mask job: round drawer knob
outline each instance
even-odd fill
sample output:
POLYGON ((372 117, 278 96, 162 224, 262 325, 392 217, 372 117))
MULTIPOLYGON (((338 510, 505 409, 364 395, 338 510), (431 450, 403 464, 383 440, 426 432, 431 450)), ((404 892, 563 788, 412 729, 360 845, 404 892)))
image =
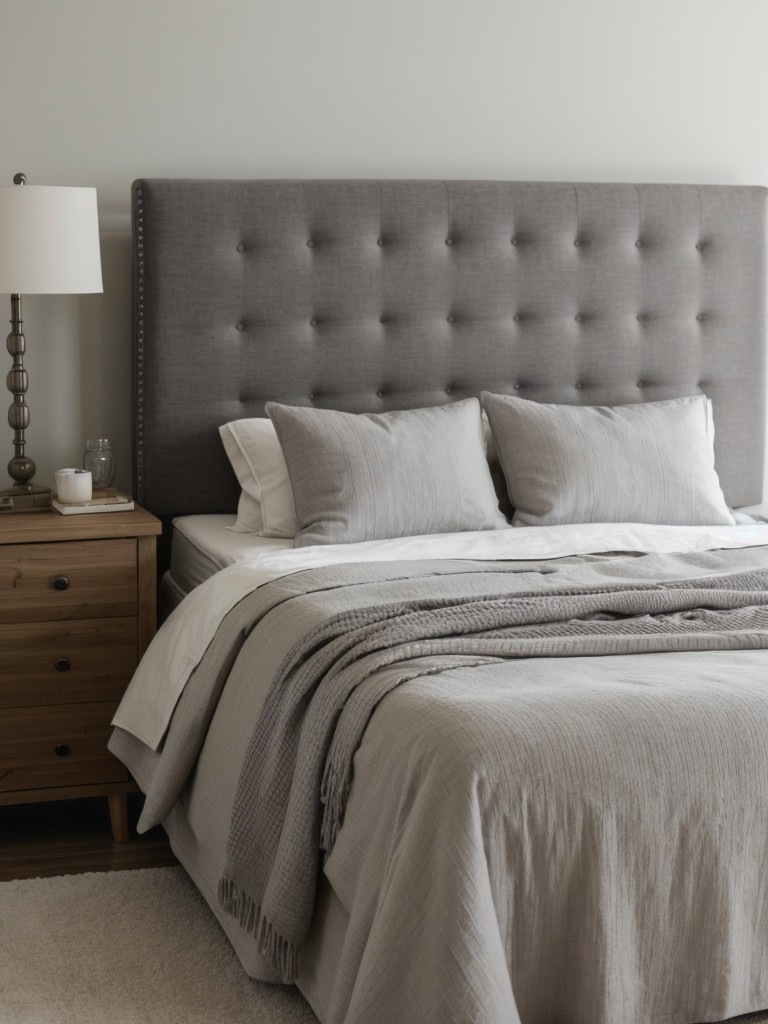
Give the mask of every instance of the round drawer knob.
POLYGON ((59 672, 65 672, 70 670, 71 666, 71 660, 66 657, 57 659, 54 663, 54 668, 59 672))
POLYGON ((63 591, 69 588, 70 582, 69 578, 64 575, 53 577, 52 582, 53 588, 59 591, 63 591))
POLYGON ((70 746, 66 743, 59 743, 55 746, 54 750, 57 756, 61 757, 65 757, 69 755, 70 751, 70 746))

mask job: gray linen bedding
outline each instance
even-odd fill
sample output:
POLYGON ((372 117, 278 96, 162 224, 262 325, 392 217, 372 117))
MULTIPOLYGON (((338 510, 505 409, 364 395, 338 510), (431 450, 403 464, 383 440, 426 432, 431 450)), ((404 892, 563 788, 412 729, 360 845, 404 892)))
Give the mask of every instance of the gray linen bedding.
POLYGON ((141 826, 165 819, 192 772, 224 687, 235 692, 252 734, 233 803, 221 894, 288 978, 309 973, 319 939, 312 908, 322 847, 324 873, 348 914, 346 949, 336 985, 328 985, 312 1004, 327 1022, 429 1021, 546 1024, 636 1024, 720 1019, 768 1005, 768 885, 765 850, 768 831, 768 654, 768 551, 753 549, 689 556, 645 556, 541 563, 390 563, 309 570, 262 587, 230 613, 182 698, 160 755, 134 748, 117 734, 114 748, 130 762, 148 794, 141 826))

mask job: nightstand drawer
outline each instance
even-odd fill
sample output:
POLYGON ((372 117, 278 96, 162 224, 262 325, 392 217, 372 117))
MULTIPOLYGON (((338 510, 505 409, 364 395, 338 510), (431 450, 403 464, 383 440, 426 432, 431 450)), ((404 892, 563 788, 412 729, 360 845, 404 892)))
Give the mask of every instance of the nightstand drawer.
POLYGON ((137 663, 137 626, 135 618, 107 618, 109 619, 0 625, 0 708, 14 708, 104 700, 120 700, 137 663))
POLYGON ((102 783, 128 779, 128 772, 106 749, 111 719, 116 708, 116 702, 15 710, 0 711, 0 792, 73 785, 92 782, 96 778, 102 783))
POLYGON ((121 538, 88 541, 1 545, 0 550, 0 619, 3 623, 80 618, 97 618, 135 615, 137 610, 137 560, 135 539, 121 538))

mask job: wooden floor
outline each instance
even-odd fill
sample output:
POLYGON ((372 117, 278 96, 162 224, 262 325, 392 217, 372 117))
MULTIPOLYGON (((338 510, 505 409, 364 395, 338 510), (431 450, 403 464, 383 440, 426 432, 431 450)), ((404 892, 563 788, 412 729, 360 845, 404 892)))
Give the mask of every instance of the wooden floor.
POLYGON ((177 863, 162 827, 158 827, 138 837, 135 830, 143 798, 140 794, 130 794, 129 801, 130 842, 116 845, 112 840, 106 797, 0 807, 0 881, 15 879, 87 872, 163 866, 177 863))

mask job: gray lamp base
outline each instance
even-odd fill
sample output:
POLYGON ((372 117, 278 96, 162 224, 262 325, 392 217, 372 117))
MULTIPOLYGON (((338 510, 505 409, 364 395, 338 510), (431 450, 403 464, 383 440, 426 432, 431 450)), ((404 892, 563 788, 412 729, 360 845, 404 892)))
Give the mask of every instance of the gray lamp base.
POLYGON ((7 513, 42 511, 50 510, 52 506, 51 501, 51 489, 37 484, 27 483, 29 484, 17 484, 11 487, 0 490, 0 514, 7 513))

